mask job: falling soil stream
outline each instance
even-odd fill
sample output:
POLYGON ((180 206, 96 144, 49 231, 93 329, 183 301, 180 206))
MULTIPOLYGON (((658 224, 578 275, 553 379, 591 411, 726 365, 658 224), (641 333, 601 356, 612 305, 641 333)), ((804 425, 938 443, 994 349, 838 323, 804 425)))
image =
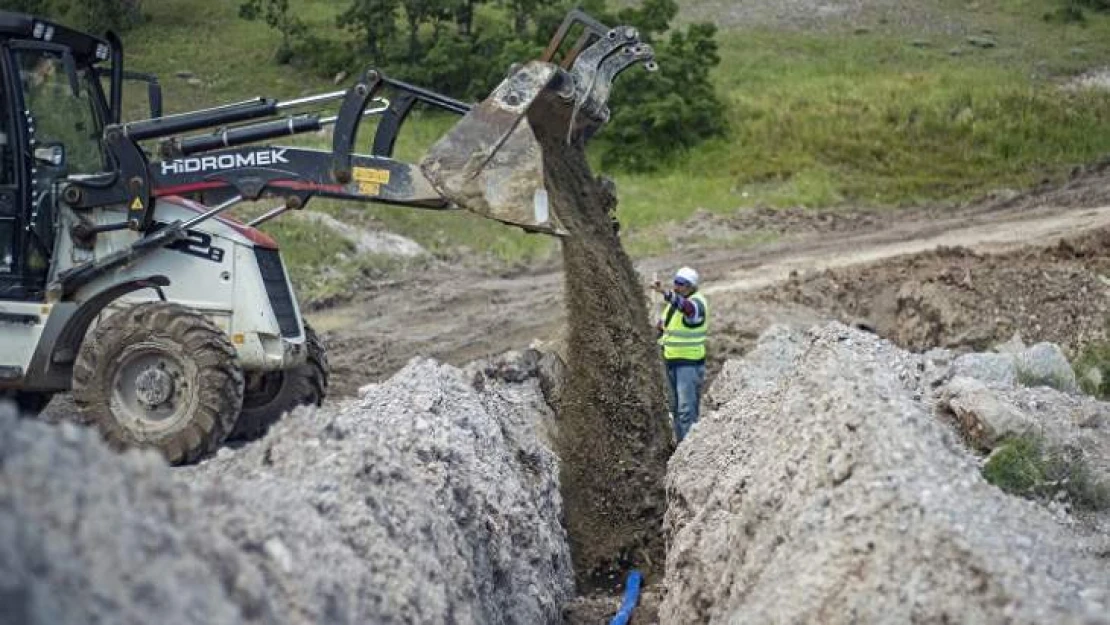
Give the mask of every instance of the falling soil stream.
POLYGON ((568 533, 580 591, 618 587, 628 567, 639 567, 649 579, 661 570, 664 559, 661 525, 665 507, 664 476, 672 445, 663 372, 652 334, 644 293, 638 275, 612 227, 608 213, 615 200, 603 184, 591 174, 581 142, 566 143, 568 112, 564 103, 541 100, 530 109, 529 117, 542 147, 551 206, 570 235, 562 240, 568 331, 568 369, 559 409, 558 453, 562 462, 560 476, 568 533))

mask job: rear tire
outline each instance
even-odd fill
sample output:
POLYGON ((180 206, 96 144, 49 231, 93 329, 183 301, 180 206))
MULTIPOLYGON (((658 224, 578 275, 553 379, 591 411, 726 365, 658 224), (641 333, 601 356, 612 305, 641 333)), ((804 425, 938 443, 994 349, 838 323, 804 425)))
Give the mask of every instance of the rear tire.
POLYGON ((305 327, 307 354, 306 362, 292 370, 248 374, 243 406, 229 439, 239 441, 250 441, 261 437, 286 413, 302 405, 321 405, 326 396, 330 371, 326 347, 311 327, 306 322, 305 327))
POLYGON ((108 318, 83 344, 73 369, 73 400, 88 421, 96 425, 108 445, 120 450, 131 447, 155 449, 174 465, 193 462, 215 451, 227 436, 242 405, 244 380, 235 350, 225 333, 201 313, 177 304, 162 302, 141 303, 108 318))

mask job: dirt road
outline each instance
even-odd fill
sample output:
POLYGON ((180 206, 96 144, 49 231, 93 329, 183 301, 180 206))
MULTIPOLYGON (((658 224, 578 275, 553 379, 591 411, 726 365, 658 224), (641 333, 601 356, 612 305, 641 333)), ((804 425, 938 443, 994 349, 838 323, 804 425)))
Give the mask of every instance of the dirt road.
MULTIPOLYGON (((793 277, 831 270, 888 266, 892 258, 906 258, 946 247, 966 248, 969 252, 1003 254, 1028 245, 1050 245, 1059 240, 1110 226, 1110 173, 1097 170, 1062 187, 1003 201, 996 200, 958 209, 938 209, 875 214, 835 227, 833 232, 785 216, 774 242, 740 248, 700 250, 641 260, 636 267, 647 283, 654 271, 666 276, 680 264, 696 265, 715 301, 716 353, 721 356, 742 352, 763 326, 772 320, 805 322, 828 316, 846 316, 836 305, 819 306, 803 297, 779 297, 774 294, 793 277)), ((527 347, 533 340, 558 340, 564 324, 563 277, 558 269, 504 276, 483 275, 466 267, 441 265, 411 273, 357 298, 354 303, 309 316, 332 345, 333 383, 337 395, 355 394, 359 385, 385 378, 416 355, 427 355, 455 364, 513 349, 527 347)), ((912 279, 912 272, 897 274, 900 281, 912 279)))

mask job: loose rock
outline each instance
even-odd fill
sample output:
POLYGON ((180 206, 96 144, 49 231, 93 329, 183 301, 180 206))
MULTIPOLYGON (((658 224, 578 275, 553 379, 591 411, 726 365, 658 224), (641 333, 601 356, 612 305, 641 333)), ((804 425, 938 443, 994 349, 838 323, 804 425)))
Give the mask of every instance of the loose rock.
MULTIPOLYGON (((871 335, 831 323, 807 333, 769 333, 742 363, 728 363, 712 392, 719 407, 705 416, 675 453, 666 479, 670 506, 666 519, 669 549, 665 580, 668 592, 660 608, 660 623, 883 622, 957 621, 992 622, 1103 622, 1110 611, 1110 569, 1098 554, 1110 552, 1106 535, 1079 533, 1061 525, 1055 513, 1031 501, 1006 494, 980 477, 978 459, 952 428, 933 414, 930 391, 923 383, 924 360, 871 335)), ((1070 398, 1050 388, 1018 390, 1070 398)))
POLYGON ((264 438, 237 450, 226 448, 201 465, 171 469, 154 453, 114 454, 90 430, 66 423, 56 426, 0 414, 0 622, 52 625, 75 623, 392 623, 431 622, 519 624, 558 623, 575 588, 562 514, 556 457, 537 432, 537 419, 552 418, 535 376, 513 383, 490 377, 478 391, 464 370, 416 359, 389 381, 367 387, 361 399, 321 410, 299 409, 275 424, 264 438))

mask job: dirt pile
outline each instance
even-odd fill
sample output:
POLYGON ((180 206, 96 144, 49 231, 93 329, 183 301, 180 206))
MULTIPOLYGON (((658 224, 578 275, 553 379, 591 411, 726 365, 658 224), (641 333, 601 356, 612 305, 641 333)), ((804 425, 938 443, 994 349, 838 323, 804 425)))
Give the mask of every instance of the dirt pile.
POLYGON ((262 440, 237 450, 225 449, 206 463, 172 471, 151 454, 112 455, 90 432, 65 423, 57 427, 5 417, 0 427, 0 613, 19 623, 371 623, 432 622, 479 623, 560 623, 564 604, 574 592, 570 553, 562 527, 556 458, 536 434, 535 419, 552 419, 537 376, 528 374, 514 381, 416 359, 388 381, 368 387, 360 399, 319 410, 301 410, 280 421, 262 440))
POLYGON ((1042 248, 1034 247, 1002 254, 981 254, 962 248, 943 248, 923 254, 857 267, 829 270, 816 275, 797 275, 785 284, 762 291, 756 296, 763 301, 788 302, 813 308, 846 322, 864 321, 882 335, 913 351, 936 347, 985 349, 1018 333, 1026 340, 1058 343, 1071 356, 1082 343, 1106 338, 1106 316, 1110 311, 1110 231, 1102 230, 1042 248))
POLYGON ((0 622, 33 625, 105 622, 137 625, 143 623, 279 623, 275 602, 269 596, 263 571, 226 536, 211 530, 202 498, 182 496, 163 460, 152 453, 114 454, 89 431, 69 423, 53 426, 0 414, 0 622))
MULTIPOLYGON (((1110 608, 1110 535, 1071 530, 1043 505, 1003 493, 980 476, 981 458, 970 451, 958 430, 937 415, 935 391, 951 381, 947 361, 912 355, 868 333, 832 323, 806 332, 777 327, 768 331, 745 360, 729 362, 711 390, 711 410, 677 450, 667 477, 668 498, 666 596, 660 608, 661 623, 878 622, 931 622, 1106 623, 1110 608)), ((1050 400, 1056 391, 1036 389, 1050 400)))
POLYGON ((558 407, 560 417, 558 447, 569 535, 578 579, 584 585, 618 587, 628 566, 644 567, 647 575, 662 562, 661 522, 665 506, 663 479, 671 447, 664 376, 647 313, 648 309, 641 280, 614 231, 608 211, 616 201, 604 184, 591 175, 581 143, 566 143, 569 111, 563 102, 551 102, 546 94, 528 112, 543 150, 545 173, 551 206, 571 236, 562 239, 567 320, 567 375, 558 407))
POLYGON ((976 208, 990 212, 1018 210, 1031 210, 1042 207, 1066 207, 1078 209, 1110 205, 1110 156, 1088 164, 1076 166, 1072 169, 1068 178, 1062 181, 1044 180, 1034 188, 1020 193, 1006 193, 1010 197, 988 198, 976 208))

